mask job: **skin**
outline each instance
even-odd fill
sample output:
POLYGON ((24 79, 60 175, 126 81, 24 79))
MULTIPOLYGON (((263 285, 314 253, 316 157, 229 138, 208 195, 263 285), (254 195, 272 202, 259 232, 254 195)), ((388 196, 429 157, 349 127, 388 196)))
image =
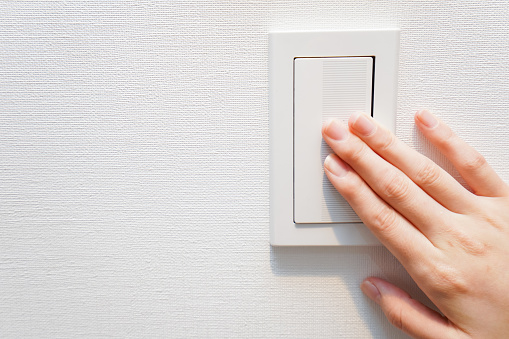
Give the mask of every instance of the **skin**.
POLYGON ((332 184, 349 203, 365 224, 402 264, 417 284, 443 314, 430 309, 393 284, 376 277, 365 278, 360 289, 379 305, 391 323, 415 338, 508 338, 509 331, 509 186, 498 176, 481 155, 452 132, 449 127, 425 109, 415 114, 415 123, 427 139, 453 164, 470 188, 466 189, 444 170, 429 159, 409 147, 369 116, 362 114, 353 114, 346 125, 336 119, 325 123, 322 130, 323 137, 335 153, 328 156, 324 164, 325 171, 332 184))

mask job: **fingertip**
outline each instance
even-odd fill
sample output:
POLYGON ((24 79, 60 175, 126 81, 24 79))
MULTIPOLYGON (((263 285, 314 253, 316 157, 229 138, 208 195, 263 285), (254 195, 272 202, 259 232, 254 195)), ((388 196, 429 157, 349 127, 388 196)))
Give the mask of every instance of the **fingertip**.
POLYGON ((372 283, 370 279, 368 278, 363 281, 360 286, 362 292, 368 297, 372 300, 379 304, 381 296, 380 292, 376 285, 372 283))
POLYGON ((453 337, 449 334, 457 333, 457 329, 451 326, 447 319, 443 318, 439 313, 431 309, 415 299, 412 299, 408 293, 396 286, 382 279, 374 277, 369 277, 362 282, 361 288, 366 295, 379 304, 382 310, 391 324, 414 337, 424 338, 453 337), (374 288, 378 291, 379 296, 376 296, 374 288))
POLYGON ((351 114, 348 120, 348 125, 351 126, 354 124, 362 113, 358 112, 354 112, 356 113, 351 114))
POLYGON ((324 163, 324 167, 327 171, 335 176, 340 178, 346 176, 347 173, 348 175, 349 169, 348 165, 335 154, 329 154, 325 160, 324 163))
POLYGON ((415 115, 415 120, 418 124, 420 127, 424 127, 429 129, 433 129, 436 128, 439 124, 439 120, 429 111, 425 109, 421 110, 419 110, 415 115))
POLYGON ((364 282, 368 282, 375 286, 380 294, 380 297, 384 295, 395 295, 402 298, 411 298, 409 294, 405 291, 393 284, 383 279, 375 277, 370 277, 366 279, 365 278, 364 282))
POLYGON ((329 119, 323 124, 322 129, 322 136, 330 141, 343 141, 349 138, 349 134, 348 127, 341 121, 337 119, 329 119))
POLYGON ((428 109, 420 109, 416 111, 414 115, 414 117, 418 122, 418 117, 422 114, 426 112, 430 112, 429 111, 428 109))
POLYGON ((351 130, 353 130, 359 135, 364 137, 368 137, 373 135, 376 131, 376 125, 371 117, 361 112, 358 112, 351 115, 348 121, 348 124, 351 130))
POLYGON ((326 131, 328 127, 332 122, 335 119, 331 118, 328 118, 327 120, 323 122, 322 127, 322 135, 326 134, 326 131))

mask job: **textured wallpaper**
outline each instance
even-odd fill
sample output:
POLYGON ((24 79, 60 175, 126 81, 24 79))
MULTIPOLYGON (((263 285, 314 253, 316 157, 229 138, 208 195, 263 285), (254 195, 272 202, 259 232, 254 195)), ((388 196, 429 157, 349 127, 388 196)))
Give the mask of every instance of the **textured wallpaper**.
POLYGON ((267 35, 268 31, 367 28, 401 28, 397 135, 450 170, 450 166, 421 137, 413 125, 413 113, 422 107, 433 110, 482 153, 506 181, 509 177, 509 66, 509 3, 505 1, 264 1, 10 1, 0 0, 0 338, 39 337, 296 338, 405 338, 390 326, 376 306, 362 295, 357 285, 370 273, 399 284, 421 300, 426 300, 391 254, 382 247, 346 248, 271 248, 269 244, 269 180, 267 35))

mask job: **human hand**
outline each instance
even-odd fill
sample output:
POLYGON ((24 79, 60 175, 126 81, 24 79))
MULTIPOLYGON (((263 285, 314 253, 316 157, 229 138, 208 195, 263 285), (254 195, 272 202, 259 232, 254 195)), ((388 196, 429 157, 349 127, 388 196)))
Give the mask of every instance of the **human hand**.
POLYGON ((421 289, 445 316, 443 316, 410 297, 407 293, 389 282, 373 277, 368 278, 360 285, 363 292, 380 306, 391 323, 415 338, 508 338, 509 331, 509 186, 502 181, 481 155, 452 132, 450 128, 426 110, 415 114, 415 122, 424 135, 449 159, 472 190, 468 191, 451 176, 428 158, 410 148, 370 117, 363 114, 352 114, 347 126, 336 120, 323 124, 322 135, 335 153, 325 160, 325 171, 332 184, 349 203, 365 224, 402 264, 421 289))

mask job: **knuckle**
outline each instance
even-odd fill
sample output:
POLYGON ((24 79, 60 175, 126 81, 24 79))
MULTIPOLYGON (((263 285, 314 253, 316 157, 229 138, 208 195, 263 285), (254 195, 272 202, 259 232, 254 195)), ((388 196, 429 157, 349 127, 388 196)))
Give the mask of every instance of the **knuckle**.
POLYGON ((337 185, 334 185, 339 194, 345 198, 347 200, 352 200, 350 199, 359 193, 359 186, 360 184, 358 179, 357 181, 354 175, 352 179, 342 181, 341 185, 335 184, 337 185))
POLYGON ((381 151, 386 151, 390 149, 394 146, 397 141, 397 140, 394 134, 390 133, 386 133, 386 135, 384 139, 380 142, 380 146, 379 144, 378 147, 381 151))
POLYGON ((460 243, 465 252, 472 255, 481 257, 487 255, 489 251, 489 246, 484 243, 483 242, 469 239, 470 240, 464 241, 460 243))
POLYGON ((426 164, 420 168, 416 174, 416 182, 421 186, 430 187, 436 185, 440 180, 441 176, 441 172, 436 166, 436 165, 430 162, 426 162, 426 164))
POLYGON ((488 254, 491 247, 488 245, 482 242, 478 241, 472 241, 465 248, 466 252, 472 254, 472 255, 482 257, 487 255, 488 254))
POLYGON ((450 231, 450 232, 454 239, 449 241, 451 247, 458 247, 466 253, 470 255, 477 256, 483 256, 487 255, 490 249, 490 246, 483 242, 475 238, 460 231, 450 231))
POLYGON ((383 207, 375 214, 374 219, 373 227, 383 234, 392 233, 396 225, 397 221, 397 217, 395 212, 387 207, 383 207))
POLYGON ((484 167, 487 163, 484 157, 479 153, 475 152, 476 153, 471 156, 466 158, 462 166, 464 169, 470 172, 476 171, 484 167))
POLYGON ((466 294, 469 290, 467 281, 464 279, 462 274, 455 268, 448 265, 441 264, 443 265, 435 265, 432 275, 433 279, 432 280, 435 288, 437 292, 441 294, 445 297, 454 297, 458 295, 466 294))
MULTIPOLYGON (((482 220, 497 229, 501 231, 502 231, 506 230, 509 225, 503 218, 496 217, 498 213, 495 211, 491 212, 489 209, 483 211, 483 215, 482 220)), ((505 200, 504 198, 504 203, 505 203, 501 209, 505 209, 507 205, 508 207, 509 205, 509 201, 505 200)))
POLYGON ((367 150, 365 146, 360 146, 362 147, 353 147, 346 151, 344 156, 350 160, 350 161, 355 163, 361 161, 361 159, 365 157, 366 153, 367 150))
POLYGON ((395 174, 390 176, 389 177, 382 186, 383 188, 383 193, 386 198, 391 199, 402 201, 407 199, 409 197, 410 191, 409 181, 405 178, 399 174, 395 174))
POLYGON ((404 323, 403 322, 403 315, 402 308, 400 307, 393 307, 395 306, 386 308, 385 313, 386 317, 391 324, 397 328, 403 330, 404 323))
POLYGON ((441 130, 443 130, 443 134, 434 141, 437 146, 442 149, 447 149, 451 148, 451 146, 455 144, 455 140, 458 138, 451 129, 445 126, 443 127, 446 127, 441 130))

